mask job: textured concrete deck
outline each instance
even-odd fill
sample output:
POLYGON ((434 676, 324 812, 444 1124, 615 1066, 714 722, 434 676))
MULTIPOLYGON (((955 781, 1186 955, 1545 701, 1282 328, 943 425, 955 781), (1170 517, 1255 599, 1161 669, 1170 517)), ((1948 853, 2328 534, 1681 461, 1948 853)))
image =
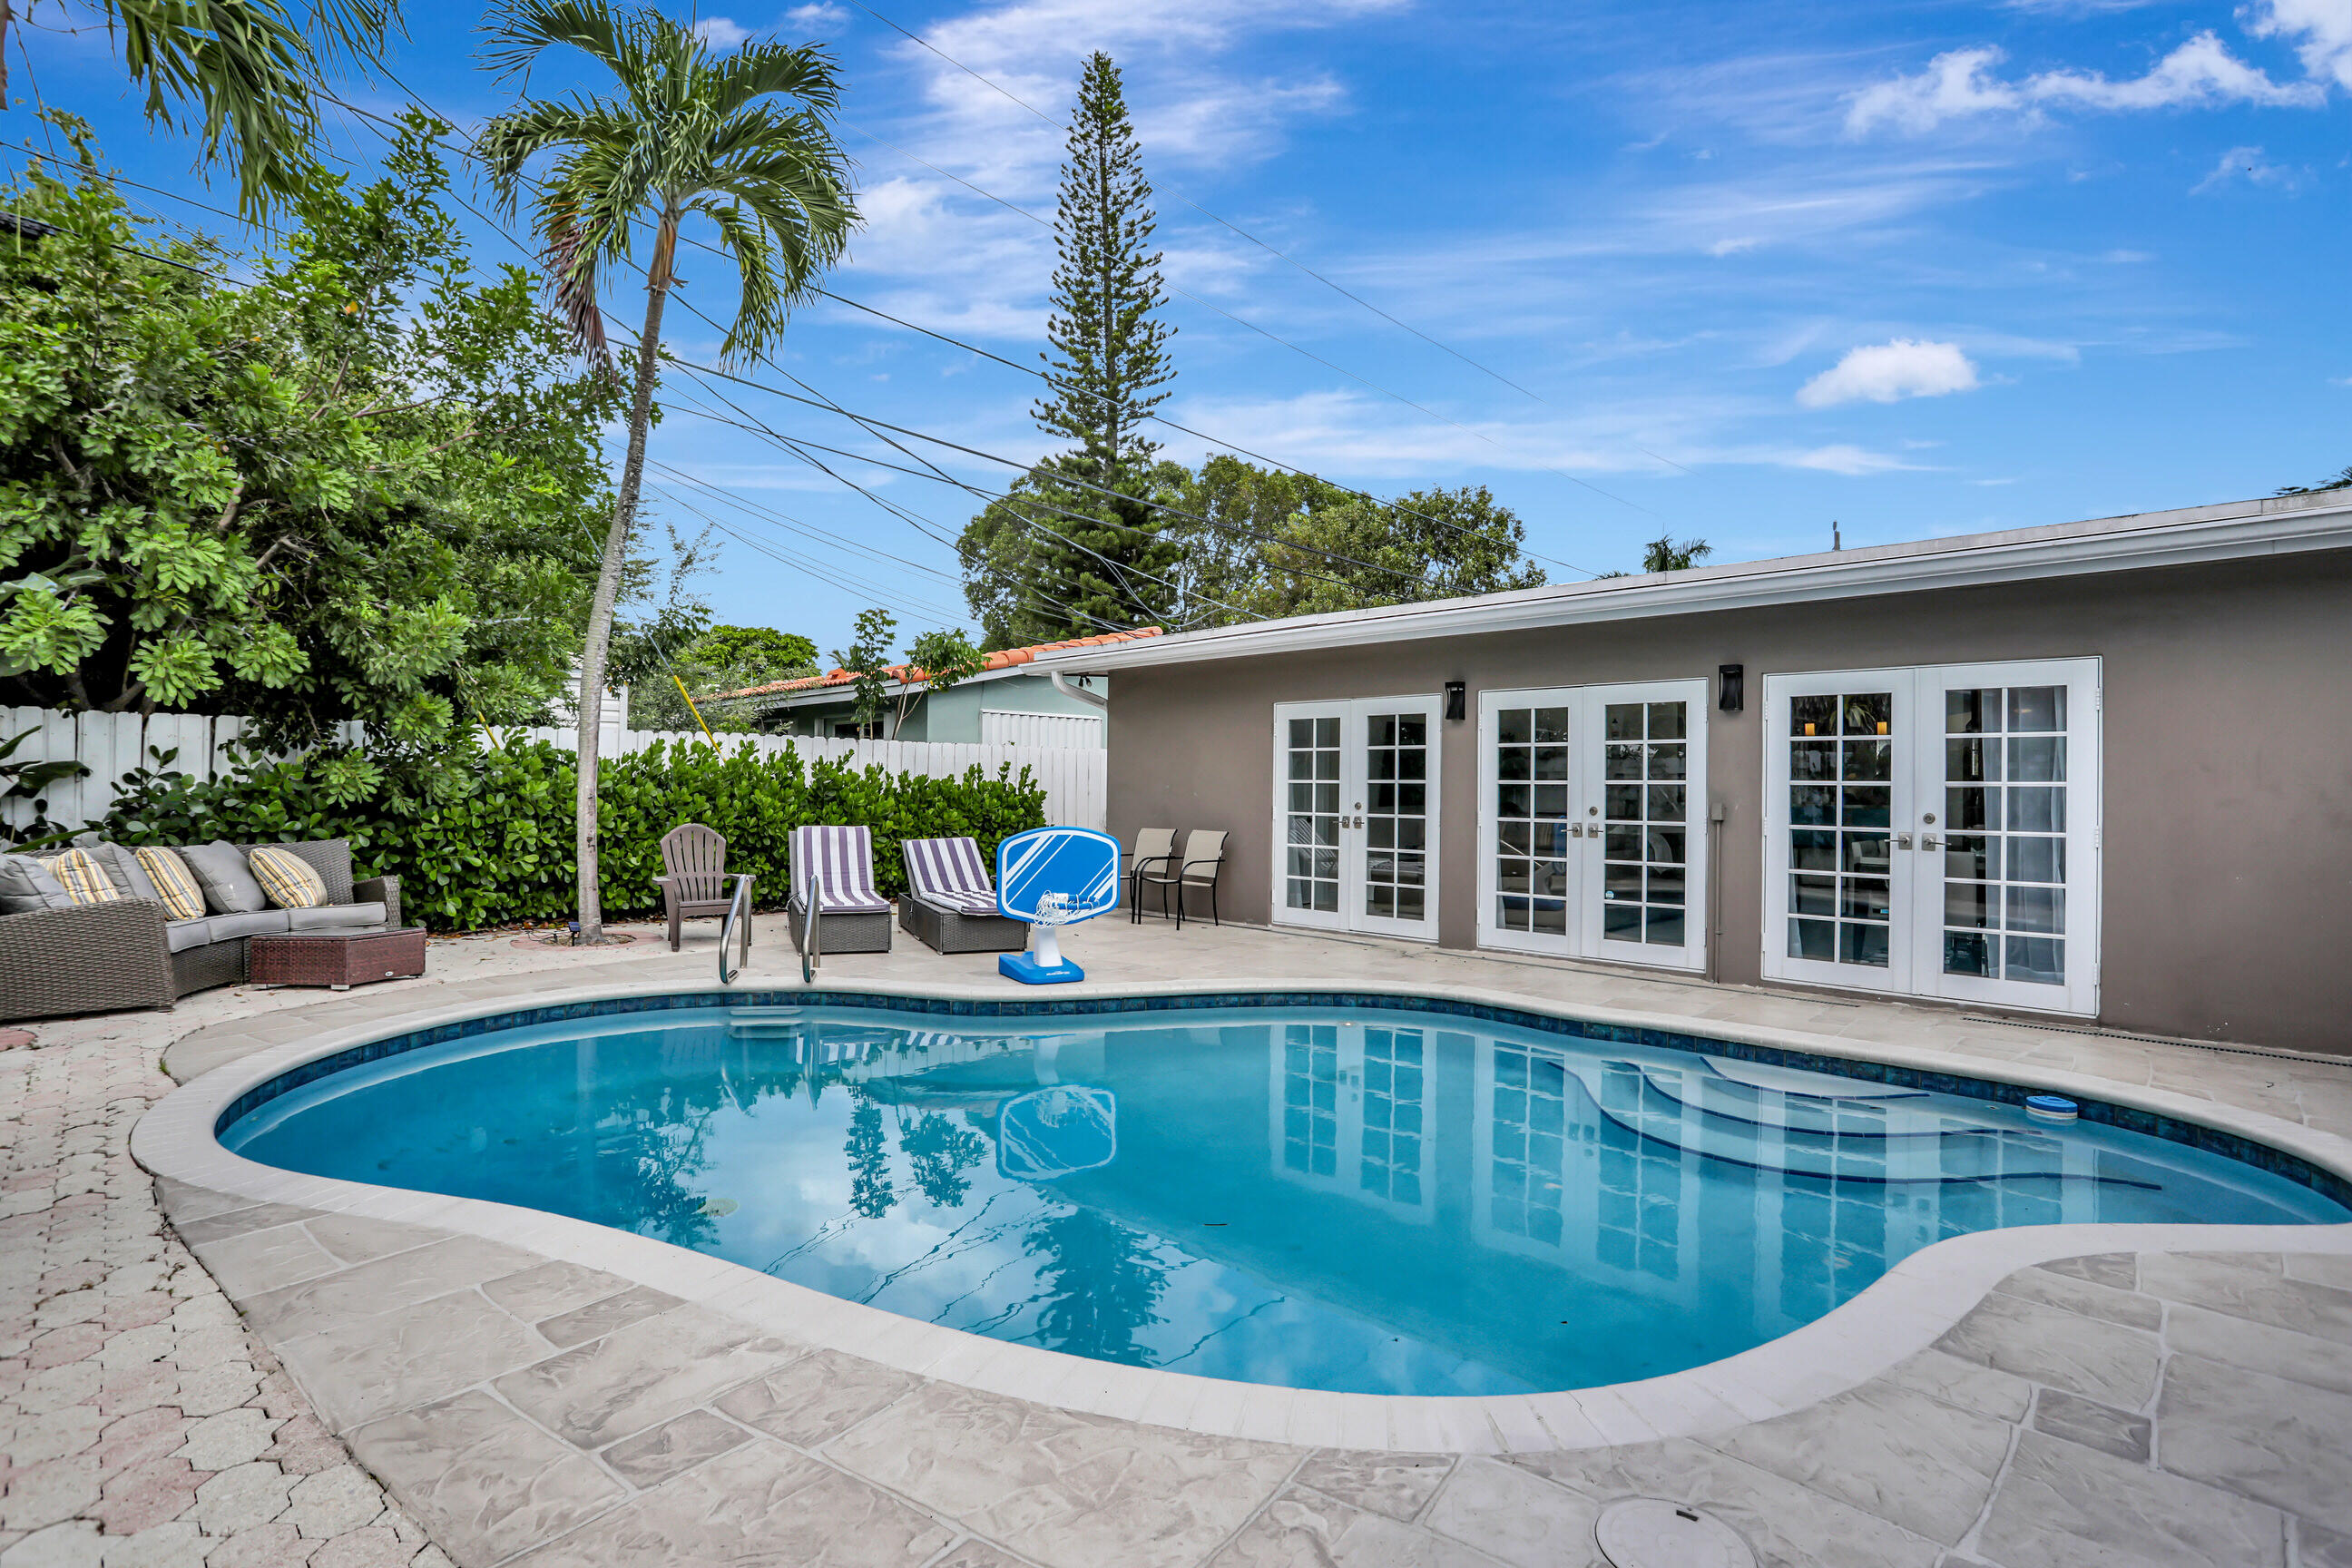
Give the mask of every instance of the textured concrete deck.
MULTIPOLYGON (((1312 1448, 1080 1415, 784 1340, 737 1317, 522 1248, 434 1229, 168 1189, 172 1220, 245 1316, 236 1348, 261 1378, 272 1353, 397 1502, 363 1525, 413 1553, 413 1516, 457 1562, 993 1564, 1580 1564, 1596 1562, 1590 1524, 1603 1500, 1640 1492, 1702 1504, 1730 1521, 1768 1563, 1838 1564, 2352 1563, 2352 1263, 2337 1253, 2120 1254, 2057 1261, 2013 1274, 1930 1348, 1856 1388, 1790 1415, 1669 1440, 1498 1458, 1312 1448)), ((2352 1068, 2006 1025, 1916 1007, 1737 991, 1594 970, 1253 931, 1097 923, 1071 936, 1071 951, 1105 982, 1253 977, 1469 985, 1550 1005, 1633 1008, 1970 1056, 2005 1072, 2073 1071, 2196 1095, 2334 1132, 2352 1131, 2352 1068)), ((11 1159, 25 1214, 50 1215, 79 1198, 129 1234, 155 1224, 121 1153, 118 1129, 163 1086, 147 1067, 164 1040, 183 1078, 271 1046, 463 995, 543 998, 555 976, 703 981, 713 960, 709 937, 686 954, 524 952, 486 940, 434 946, 434 978, 317 1003, 314 994, 215 994, 175 1014, 44 1026, 41 1050, 0 1055, 12 1113, 105 1128, 92 1190, 11 1159)), ((100 1442, 23 1464, 57 1424, 26 1419, 30 1359, 106 1289, 65 1277, 7 1303, 12 1472, 0 1505, 0 1563, 98 1561, 107 1515, 53 1478, 106 1468, 100 1442)), ((108 1561, 332 1561, 299 1521, 278 1533, 287 1555, 236 1557, 194 1508, 142 1520, 158 1553, 108 1561)), ((971 981, 991 961, 904 951, 829 961, 826 980, 971 981)), ((177 1327, 154 1338, 177 1365, 232 1348, 181 1344, 177 1327)), ((782 952, 756 949, 752 980, 784 978, 782 952)), ((63 1401, 79 1384, 52 1377, 31 1403, 63 1401)), ((303 1422, 278 1383, 275 1424, 303 1422)))

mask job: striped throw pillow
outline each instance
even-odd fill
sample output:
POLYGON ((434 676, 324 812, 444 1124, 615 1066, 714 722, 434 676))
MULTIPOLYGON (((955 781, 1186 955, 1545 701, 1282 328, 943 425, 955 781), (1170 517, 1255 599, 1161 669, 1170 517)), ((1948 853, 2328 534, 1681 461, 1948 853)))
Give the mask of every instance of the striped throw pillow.
POLYGON ((108 870, 87 849, 77 847, 45 861, 48 868, 76 905, 87 905, 116 900, 123 897, 108 870))
POLYGON ((307 909, 323 904, 326 895, 324 882, 316 870, 290 850, 268 847, 257 847, 247 851, 247 864, 274 907, 284 909, 307 909))
POLYGON ((171 920, 200 919, 205 913, 204 896, 198 882, 173 849, 159 847, 146 847, 136 849, 135 858, 152 883, 171 920))

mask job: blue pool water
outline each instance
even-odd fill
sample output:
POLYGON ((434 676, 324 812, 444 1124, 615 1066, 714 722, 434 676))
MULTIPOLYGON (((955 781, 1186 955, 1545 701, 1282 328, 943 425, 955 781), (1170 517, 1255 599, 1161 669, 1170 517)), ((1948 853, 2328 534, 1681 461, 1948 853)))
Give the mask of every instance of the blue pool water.
POLYGON ((1825 1313, 1916 1249, 1963 1231, 2058 1222, 2336 1223, 2352 1213, 2285 1177, 2182 1144, 2087 1122, 2051 1129, 2002 1104, 1395 1009, 1276 1009, 982 1020, 855 1009, 741 1008, 614 1016, 511 1029, 392 1056, 272 1098, 223 1130, 222 1142, 255 1160, 307 1173, 525 1205, 660 1238, 828 1293, 971 1332, 1105 1360, 1288 1386, 1421 1395, 1583 1387, 1681 1370, 1749 1348, 1825 1313))

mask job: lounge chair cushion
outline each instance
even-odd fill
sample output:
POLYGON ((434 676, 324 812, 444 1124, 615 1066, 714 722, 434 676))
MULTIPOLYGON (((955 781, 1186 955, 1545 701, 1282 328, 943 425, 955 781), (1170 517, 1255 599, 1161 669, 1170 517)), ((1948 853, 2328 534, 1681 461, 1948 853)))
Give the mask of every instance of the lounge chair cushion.
POLYGON ((271 846, 257 846, 246 851, 247 864, 274 909, 305 910, 325 903, 326 890, 323 879, 307 862, 285 849, 271 846))
POLYGON ((209 918, 199 918, 166 921, 165 929, 167 951, 175 953, 209 944, 212 940, 209 918))
POLYGON ((994 916, 1001 910, 975 839, 965 837, 905 840, 900 847, 911 892, 922 902, 969 916, 994 916))
POLYGON ((383 925, 386 919, 385 905, 380 901, 346 904, 324 904, 282 911, 289 917, 289 931, 297 932, 328 930, 343 930, 383 925))
POLYGON ((74 899, 43 860, 28 855, 0 855, 0 914, 13 914, 76 907, 74 899))
POLYGON ((888 913, 892 905, 874 889, 870 832, 866 826, 805 826, 793 829, 790 852, 793 903, 796 908, 807 909, 807 889, 813 879, 821 886, 824 913, 888 913))
POLYGON ((207 910, 216 915, 255 912, 268 908, 268 899, 259 881, 255 878, 242 851, 224 839, 208 844, 181 847, 179 855, 202 888, 207 910))
POLYGON ((171 921, 200 920, 206 914, 203 891, 191 870, 175 849, 161 847, 142 847, 134 851, 138 865, 147 874, 171 921))

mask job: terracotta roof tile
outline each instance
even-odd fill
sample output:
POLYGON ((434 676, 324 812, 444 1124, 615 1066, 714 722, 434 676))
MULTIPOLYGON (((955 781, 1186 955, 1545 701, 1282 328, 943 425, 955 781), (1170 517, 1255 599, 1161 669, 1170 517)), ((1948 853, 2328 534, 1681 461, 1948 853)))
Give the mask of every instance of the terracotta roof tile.
MULTIPOLYGON (((1007 668, 1034 661, 1041 654, 1073 648, 1129 642, 1164 635, 1162 627, 1151 626, 991 652, 985 658, 982 673, 1007 668)), ((854 684, 856 677, 846 669, 835 668, 823 675, 775 682, 711 695, 707 700, 786 694, 854 684)), ((902 665, 888 666, 885 673, 893 681, 926 681, 927 672, 902 665)))

